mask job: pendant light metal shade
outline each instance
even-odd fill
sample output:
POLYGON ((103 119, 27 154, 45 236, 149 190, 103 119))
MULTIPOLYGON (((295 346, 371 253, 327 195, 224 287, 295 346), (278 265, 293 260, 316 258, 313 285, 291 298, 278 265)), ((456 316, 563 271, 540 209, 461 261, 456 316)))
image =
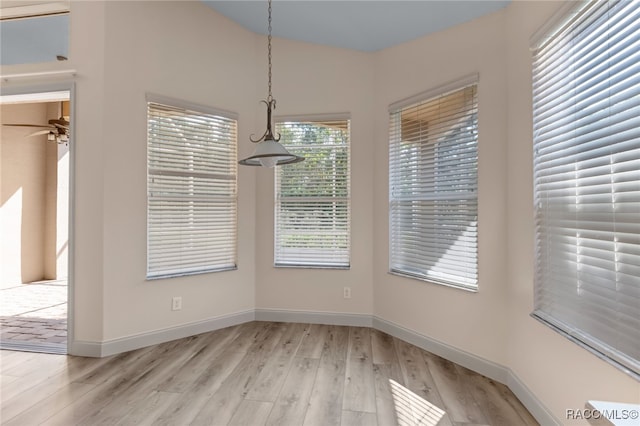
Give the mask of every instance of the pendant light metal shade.
POLYGON ((278 165, 282 165, 296 163, 304 160, 304 158, 290 153, 278 142, 272 139, 267 139, 258 143, 252 155, 240 161, 238 164, 250 166, 261 166, 271 168, 278 165))
POLYGON ((262 137, 256 140, 250 138, 251 141, 257 145, 252 155, 238 162, 240 165, 255 166, 261 166, 271 168, 275 166, 296 163, 304 160, 304 158, 288 152, 286 148, 279 143, 280 135, 274 136, 272 129, 272 111, 276 106, 276 102, 272 95, 272 84, 271 80, 272 74, 271 37, 271 9, 271 0, 268 0, 268 68, 269 72, 268 77, 268 99, 261 101, 267 105, 267 128, 262 137))

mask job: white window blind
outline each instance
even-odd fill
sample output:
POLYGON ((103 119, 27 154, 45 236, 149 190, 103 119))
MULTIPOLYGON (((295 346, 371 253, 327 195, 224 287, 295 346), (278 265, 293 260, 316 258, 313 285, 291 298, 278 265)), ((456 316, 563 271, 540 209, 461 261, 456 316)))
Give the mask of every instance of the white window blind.
POLYGON ((147 168, 148 173, 147 260, 147 278, 155 278, 232 269, 236 266, 237 193, 236 186, 236 119, 232 116, 225 116, 198 106, 181 107, 148 101, 147 168))
POLYGON ((277 123, 276 130, 281 136, 282 145, 306 159, 302 162, 277 168, 275 177, 275 224, 274 253, 275 266, 346 268, 350 266, 350 121, 346 119, 331 120, 285 121, 277 123))
POLYGON ((389 198, 390 204, 390 272, 443 284, 470 289, 477 289, 477 126, 477 80, 473 79, 473 83, 461 85, 454 84, 434 91, 437 96, 427 95, 420 101, 397 107, 390 107, 389 198))
POLYGON ((640 2, 624 1, 594 1, 580 4, 581 8, 535 48, 533 58, 535 231, 536 239, 535 308, 533 315, 561 333, 636 377, 640 376, 640 2))

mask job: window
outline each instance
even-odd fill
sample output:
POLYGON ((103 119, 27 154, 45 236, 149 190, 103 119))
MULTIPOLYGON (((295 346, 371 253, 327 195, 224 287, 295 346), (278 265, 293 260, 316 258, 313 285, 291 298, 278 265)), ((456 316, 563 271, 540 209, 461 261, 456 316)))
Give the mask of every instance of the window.
POLYGON ((640 2, 620 1, 594 1, 580 4, 552 31, 548 31, 534 49, 533 59, 535 236, 536 240, 535 305, 533 315, 562 334, 636 377, 640 377, 640 40, 640 2))
POLYGON ((281 143, 288 149, 304 157, 305 161, 276 169, 275 182, 275 266, 345 268, 350 267, 350 160, 349 156, 350 134, 350 121, 346 119, 331 120, 285 121, 276 124, 276 131, 281 134, 281 143))
POLYGON ((237 202, 236 175, 236 119, 232 114, 213 111, 208 108, 153 97, 148 103, 147 165, 148 179, 147 200, 148 204, 147 223, 147 279, 234 269, 236 264, 237 202))
POLYGON ((49 63, 67 59, 69 55, 70 9, 70 2, 31 2, 20 1, 10 5, 3 1, 0 20, 0 65, 5 66, 38 63, 49 63))
POLYGON ((477 289, 477 143, 478 138, 477 105, 477 75, 469 78, 390 106, 389 198, 390 242, 390 272, 441 284, 473 290, 477 289))

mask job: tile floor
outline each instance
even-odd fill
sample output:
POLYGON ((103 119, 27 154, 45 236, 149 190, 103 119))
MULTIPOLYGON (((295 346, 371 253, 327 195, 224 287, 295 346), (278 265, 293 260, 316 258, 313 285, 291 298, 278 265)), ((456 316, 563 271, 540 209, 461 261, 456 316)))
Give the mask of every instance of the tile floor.
POLYGON ((55 281, 44 281, 25 284, 18 284, 0 290, 0 347, 15 348, 23 344, 29 348, 39 344, 48 347, 66 347, 67 333, 67 283, 65 279, 55 281))

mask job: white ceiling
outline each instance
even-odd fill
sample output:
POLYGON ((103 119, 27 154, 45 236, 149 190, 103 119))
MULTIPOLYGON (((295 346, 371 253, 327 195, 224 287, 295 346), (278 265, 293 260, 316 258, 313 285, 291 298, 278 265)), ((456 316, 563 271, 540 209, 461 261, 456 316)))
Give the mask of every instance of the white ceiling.
MULTIPOLYGON (((496 11, 508 5, 511 0, 352 0, 348 1, 328 0, 273 0, 272 9, 273 26, 272 35, 279 37, 313 43, 366 51, 375 51, 424 36, 496 11)), ((267 0, 201 0, 207 5, 251 31, 261 34, 267 34, 267 0)))

